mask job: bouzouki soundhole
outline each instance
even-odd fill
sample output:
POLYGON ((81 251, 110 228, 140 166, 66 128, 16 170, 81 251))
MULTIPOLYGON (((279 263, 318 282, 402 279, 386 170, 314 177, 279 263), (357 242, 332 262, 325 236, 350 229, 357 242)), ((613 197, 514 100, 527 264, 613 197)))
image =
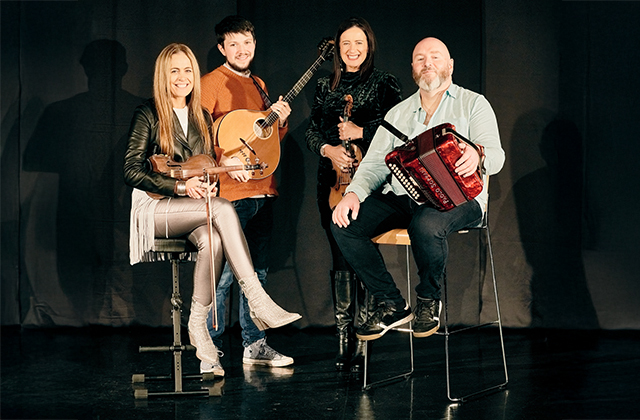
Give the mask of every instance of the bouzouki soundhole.
POLYGON ((258 138, 263 139, 267 139, 272 135, 273 131, 273 126, 268 125, 265 120, 261 118, 255 121, 253 128, 254 128, 254 133, 258 138))

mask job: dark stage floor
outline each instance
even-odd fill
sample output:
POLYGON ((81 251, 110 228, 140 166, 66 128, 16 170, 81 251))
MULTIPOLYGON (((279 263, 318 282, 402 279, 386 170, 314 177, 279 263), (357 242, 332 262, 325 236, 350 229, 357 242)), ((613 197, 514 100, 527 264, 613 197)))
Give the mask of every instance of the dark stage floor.
MULTIPOLYGON (((269 344, 295 359, 294 367, 267 369, 243 367, 239 330, 226 332, 223 362, 227 374, 226 379, 206 384, 224 392, 221 396, 135 400, 131 378, 134 373, 170 373, 171 357, 168 353, 137 353, 138 346, 168 344, 171 340, 171 329, 94 327, 77 329, 21 330, 17 328, 2 328, 1 403, 0 419, 376 419, 640 419, 640 404, 636 401, 640 393, 640 332, 596 332, 505 330, 505 341, 509 371, 509 383, 506 390, 460 404, 447 401, 443 336, 415 339, 415 370, 411 378, 366 391, 361 390, 362 379, 334 371, 333 360, 337 340, 330 329, 282 329, 269 332, 269 344)), ((451 343, 460 362, 452 366, 452 384, 463 389, 500 378, 499 360, 489 338, 496 335, 486 330, 451 343), (475 370, 478 355, 482 360, 482 371, 475 370)), ((408 367, 408 339, 401 333, 393 332, 376 341, 372 347, 371 380, 380 379, 391 373, 408 367)), ((193 352, 184 354, 185 371, 196 372, 198 364, 193 352)), ((197 389, 203 384, 193 380, 185 382, 185 387, 197 389)), ((169 390, 174 384, 170 382, 162 384, 169 390)))

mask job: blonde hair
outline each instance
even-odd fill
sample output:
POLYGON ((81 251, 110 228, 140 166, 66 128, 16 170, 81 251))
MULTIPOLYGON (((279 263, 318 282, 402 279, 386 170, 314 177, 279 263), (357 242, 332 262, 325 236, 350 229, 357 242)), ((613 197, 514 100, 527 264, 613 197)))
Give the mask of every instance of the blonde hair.
POLYGON ((203 112, 201 101, 200 71, 196 57, 187 45, 176 43, 171 43, 163 49, 156 59, 154 77, 154 98, 159 120, 159 128, 160 146, 163 153, 173 157, 174 153, 174 147, 173 134, 174 128, 173 107, 170 83, 171 57, 176 54, 182 52, 189 58, 193 71, 193 89, 186 99, 187 101, 189 115, 194 121, 198 130, 204 139, 205 147, 205 153, 211 153, 213 149, 212 140, 203 112))

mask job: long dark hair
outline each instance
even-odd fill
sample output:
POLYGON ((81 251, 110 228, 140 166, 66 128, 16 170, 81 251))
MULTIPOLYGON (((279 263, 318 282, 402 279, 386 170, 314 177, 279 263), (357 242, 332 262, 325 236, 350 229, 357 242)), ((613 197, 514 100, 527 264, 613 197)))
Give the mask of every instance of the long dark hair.
POLYGON ((367 79, 373 71, 374 67, 374 58, 377 42, 373 31, 370 25, 365 19, 358 17, 352 17, 340 23, 335 36, 335 45, 336 51, 334 55, 334 71, 331 77, 331 90, 334 90, 338 85, 340 81, 342 73, 346 65, 342 60, 340 54, 340 37, 345 31, 353 27, 359 27, 365 34, 368 45, 368 53, 366 58, 360 68, 359 72, 363 80, 367 79))

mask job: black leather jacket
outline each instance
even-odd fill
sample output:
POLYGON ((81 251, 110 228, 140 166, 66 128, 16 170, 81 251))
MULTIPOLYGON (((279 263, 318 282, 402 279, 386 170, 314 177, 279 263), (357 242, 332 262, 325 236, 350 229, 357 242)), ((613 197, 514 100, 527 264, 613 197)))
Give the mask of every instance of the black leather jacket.
MULTIPOLYGON (((124 179, 126 184, 132 187, 170 197, 175 196, 174 190, 177 180, 154 172, 148 159, 152 155, 161 153, 159 135, 158 115, 153 99, 149 99, 144 104, 137 107, 133 115, 128 137, 128 144, 124 162, 124 179)), ((184 134, 176 115, 174 113, 174 153, 173 160, 177 162, 183 162, 193 155, 204 153, 204 140, 200 135, 193 121, 189 119, 188 138, 184 134)), ((210 114, 204 109, 202 110, 211 134, 212 120, 210 114)))

